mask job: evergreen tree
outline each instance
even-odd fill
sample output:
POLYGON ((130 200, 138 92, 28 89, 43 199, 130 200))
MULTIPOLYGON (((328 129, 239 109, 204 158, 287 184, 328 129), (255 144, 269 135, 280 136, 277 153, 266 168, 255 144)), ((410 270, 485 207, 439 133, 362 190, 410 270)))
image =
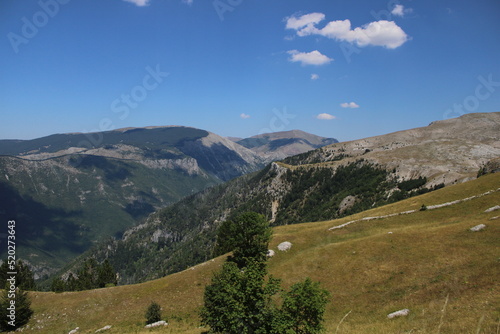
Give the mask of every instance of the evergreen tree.
POLYGON ((64 286, 64 290, 67 291, 75 291, 79 290, 80 284, 79 286, 79 282, 75 277, 73 273, 69 273, 66 281, 64 286))
POLYGON ((107 258, 98 268, 98 272, 97 285, 99 288, 103 288, 107 285, 115 285, 117 284, 116 273, 114 269, 109 262, 107 258))
POLYGON ((284 294, 281 309, 273 303, 273 298, 280 290, 280 280, 268 276, 267 272, 266 257, 271 231, 268 224, 262 216, 252 213, 247 213, 230 222, 225 223, 218 236, 218 243, 220 248, 225 250, 234 249, 233 257, 228 257, 220 272, 215 274, 210 285, 206 287, 204 297, 204 305, 200 313, 202 324, 210 327, 212 333, 239 334, 317 334, 323 330, 322 323, 329 292, 320 288, 318 283, 314 283, 308 278, 304 282, 293 285, 290 291, 284 294))
POLYGON ((53 279, 51 285, 51 291, 56 292, 61 292, 65 291, 65 282, 59 277, 57 277, 53 279))
POLYGON ((78 290, 86 290, 93 289, 97 287, 98 273, 98 263, 94 258, 90 258, 85 261, 82 269, 77 273, 78 279, 78 290))
POLYGON ((151 303, 147 309, 145 316, 146 318, 146 324, 149 324, 161 321, 161 309, 160 305, 154 302, 151 302, 151 303))
POLYGON ((6 274, 9 272, 15 272, 16 280, 16 286, 21 289, 24 290, 32 291, 36 290, 36 286, 33 273, 25 263, 19 260, 12 265, 9 265, 9 261, 5 260, 0 267, 0 284, 5 285, 10 275, 6 274))
POLYGON ((9 285, 7 285, 0 299, 0 331, 12 331, 27 324, 33 314, 31 307, 31 302, 27 292, 17 288, 14 293, 9 289, 9 285))
POLYGON ((229 260, 237 263, 239 268, 245 268, 249 259, 264 263, 268 249, 268 244, 272 235, 272 230, 264 216, 253 212, 248 212, 239 216, 235 219, 226 221, 220 227, 217 237, 217 244, 214 253, 220 255, 233 250, 233 256, 229 260))
POLYGON ((50 289, 56 292, 86 290, 106 287, 106 285, 117 285, 116 272, 107 259, 102 264, 98 264, 94 258, 89 258, 84 263, 83 267, 78 272, 76 276, 72 273, 69 273, 66 282, 60 278, 54 279, 50 289))

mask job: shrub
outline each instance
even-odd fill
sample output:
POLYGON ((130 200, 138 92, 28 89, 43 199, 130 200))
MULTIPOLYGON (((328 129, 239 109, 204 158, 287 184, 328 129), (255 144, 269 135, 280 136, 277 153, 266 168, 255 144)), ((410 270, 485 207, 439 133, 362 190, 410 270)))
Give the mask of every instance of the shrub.
POLYGON ((161 320, 161 309, 160 305, 154 302, 150 302, 152 303, 148 306, 145 316, 146 318, 146 325, 149 324, 157 322, 161 320))
POLYGON ((287 329, 296 334, 314 334, 323 332, 323 319, 329 295, 328 291, 320 288, 319 282, 314 282, 308 277, 304 282, 300 282, 295 284, 291 287, 290 291, 285 293, 281 311, 284 322, 287 329))

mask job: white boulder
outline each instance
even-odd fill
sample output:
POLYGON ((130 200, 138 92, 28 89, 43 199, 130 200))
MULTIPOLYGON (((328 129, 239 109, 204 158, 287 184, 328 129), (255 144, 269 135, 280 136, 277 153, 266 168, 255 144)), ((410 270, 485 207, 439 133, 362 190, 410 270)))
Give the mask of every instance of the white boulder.
POLYGON ((283 251, 287 251, 292 247, 292 243, 291 243, 287 241, 283 242, 278 245, 278 250, 283 251))
POLYGON ((486 213, 492 212, 498 210, 500 210, 500 205, 495 205, 497 206, 494 206, 484 211, 486 213))
POLYGON ((159 322, 152 323, 145 326, 145 328, 150 328, 162 326, 166 326, 169 324, 165 321, 157 321, 159 322))
POLYGON ((410 310, 408 309, 404 309, 397 311, 389 314, 388 313, 387 318, 391 319, 396 317, 407 316, 410 312, 410 310))
POLYGON ((480 224, 475 226, 471 228, 470 227, 470 231, 475 232, 482 230, 487 226, 484 224, 480 224))
POLYGON ((97 333, 111 329, 112 326, 110 325, 106 325, 108 326, 104 326, 104 327, 99 329, 94 332, 97 333))

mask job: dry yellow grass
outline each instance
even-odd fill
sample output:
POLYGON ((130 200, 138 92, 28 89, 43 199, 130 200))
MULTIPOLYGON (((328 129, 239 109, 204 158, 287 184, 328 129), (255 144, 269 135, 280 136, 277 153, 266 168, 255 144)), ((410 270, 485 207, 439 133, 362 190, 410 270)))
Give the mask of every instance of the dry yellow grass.
MULTIPOLYGON (((269 261, 270 271, 274 276, 282 278, 284 288, 309 276, 320 283, 333 294, 326 315, 327 333, 499 333, 500 299, 498 279, 500 275, 500 219, 489 220, 500 212, 483 213, 487 209, 500 203, 500 191, 465 202, 443 208, 383 219, 358 222, 341 229, 329 231, 328 228, 359 218, 384 215, 420 208, 421 204, 432 205, 473 196, 500 187, 500 174, 492 174, 467 183, 448 187, 437 191, 338 220, 277 227, 270 247, 274 249, 281 241, 291 241, 294 247, 287 252, 279 252, 269 261), (388 320, 386 314, 408 307, 411 312, 407 317, 388 320), (470 233, 469 228, 481 223, 488 225, 484 231, 470 233)), ((32 333, 66 333, 79 326, 79 333, 92 333, 106 325, 114 326, 107 333, 202 333, 197 313, 201 305, 204 287, 223 261, 222 257, 180 273, 142 284, 62 294, 36 292, 31 294, 35 316, 29 324, 32 333), (169 327, 144 330, 144 312, 151 301, 155 301, 163 307, 163 314, 169 321, 169 327)))

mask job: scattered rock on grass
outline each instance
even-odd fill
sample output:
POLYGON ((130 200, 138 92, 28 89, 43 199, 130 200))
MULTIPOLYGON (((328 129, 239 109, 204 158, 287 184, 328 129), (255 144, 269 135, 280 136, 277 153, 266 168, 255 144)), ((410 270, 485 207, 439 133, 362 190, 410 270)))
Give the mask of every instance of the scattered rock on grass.
POLYGON ((281 251, 285 251, 289 250, 292 246, 292 243, 291 243, 287 241, 286 241, 284 242, 283 242, 278 245, 278 249, 281 251))
POLYGON ((145 328, 150 328, 162 326, 166 326, 169 324, 165 321, 159 321, 157 322, 156 322, 146 325, 145 328))
POLYGON ((471 228, 470 227, 470 231, 475 232, 482 230, 487 226, 484 224, 480 224, 475 226, 471 228))
POLYGON ((275 254, 274 250, 268 250, 267 255, 266 253, 267 257, 273 257, 275 254))
POLYGON ((104 327, 99 329, 94 332, 97 333, 111 329, 112 326, 110 325, 106 325, 108 326, 104 326, 104 327))
POLYGON ((76 328, 72 330, 67 334, 74 334, 78 332, 79 328, 80 327, 76 327, 76 328))
POLYGON ((498 210, 500 210, 500 205, 495 205, 497 206, 494 206, 484 211, 486 213, 492 212, 498 210))
POLYGON ((410 312, 410 310, 408 309, 404 309, 397 311, 389 314, 388 313, 387 318, 391 319, 396 317, 407 316, 410 312))

